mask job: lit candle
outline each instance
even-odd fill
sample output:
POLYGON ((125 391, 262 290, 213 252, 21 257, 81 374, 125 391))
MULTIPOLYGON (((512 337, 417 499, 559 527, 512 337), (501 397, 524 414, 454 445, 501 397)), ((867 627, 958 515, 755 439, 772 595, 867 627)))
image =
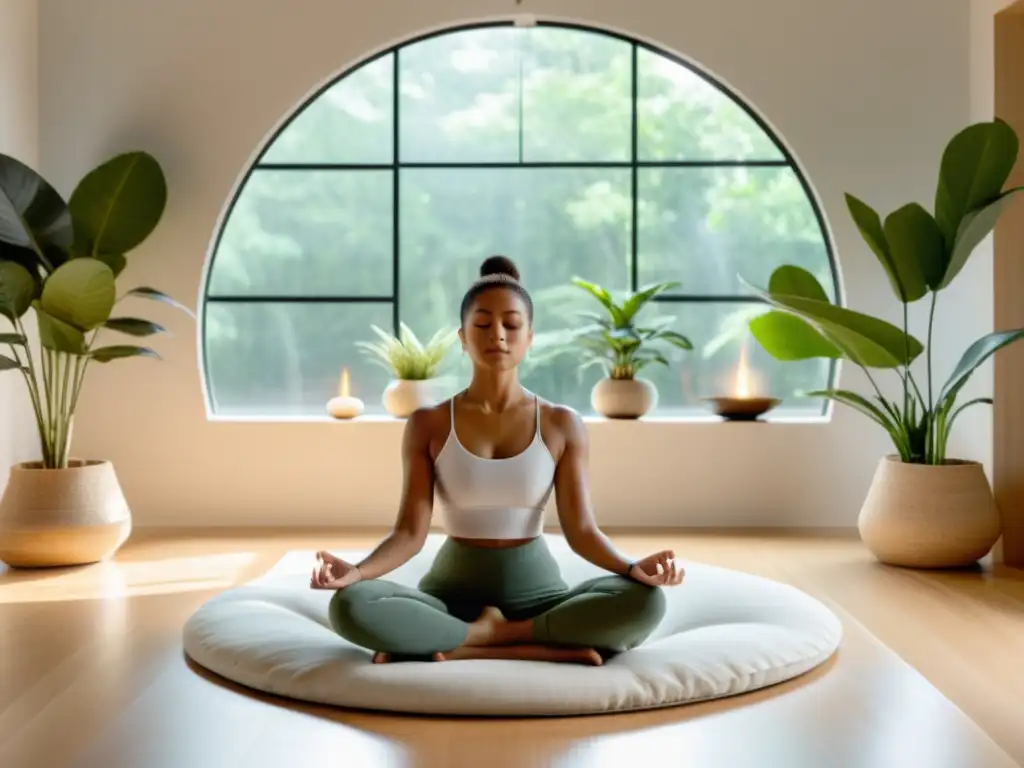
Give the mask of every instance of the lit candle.
POLYGON ((349 375, 346 367, 342 372, 340 379, 338 396, 331 398, 328 402, 326 407, 329 414, 336 419, 353 419, 361 414, 364 406, 361 400, 349 394, 349 375))
POLYGON ((751 421, 756 420, 779 403, 778 399, 766 396, 753 395, 752 392, 757 388, 757 384, 748 364, 746 343, 741 348, 733 386, 734 394, 703 399, 710 402, 715 413, 728 421, 751 421))

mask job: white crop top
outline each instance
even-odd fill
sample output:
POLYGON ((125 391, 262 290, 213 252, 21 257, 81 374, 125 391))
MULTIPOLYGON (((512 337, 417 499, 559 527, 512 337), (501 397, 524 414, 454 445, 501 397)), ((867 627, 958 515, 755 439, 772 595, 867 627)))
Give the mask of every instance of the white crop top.
POLYGON ((555 461, 541 438, 539 401, 535 399, 537 415, 535 437, 524 451, 512 457, 499 459, 486 459, 471 453, 459 441, 455 428, 453 396, 451 408, 451 425, 449 435, 435 462, 435 471, 439 495, 443 503, 442 524, 447 535, 459 538, 490 539, 525 539, 542 535, 545 507, 553 488, 555 461))

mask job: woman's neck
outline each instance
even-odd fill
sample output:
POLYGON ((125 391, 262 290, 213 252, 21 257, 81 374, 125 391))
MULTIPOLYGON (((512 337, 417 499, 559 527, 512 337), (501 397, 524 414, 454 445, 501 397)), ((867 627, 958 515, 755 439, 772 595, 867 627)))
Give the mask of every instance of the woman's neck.
POLYGON ((469 401, 477 405, 484 411, 501 412, 513 407, 522 401, 525 395, 525 391, 519 382, 516 370, 496 371, 475 369, 470 383, 466 391, 466 396, 469 401))

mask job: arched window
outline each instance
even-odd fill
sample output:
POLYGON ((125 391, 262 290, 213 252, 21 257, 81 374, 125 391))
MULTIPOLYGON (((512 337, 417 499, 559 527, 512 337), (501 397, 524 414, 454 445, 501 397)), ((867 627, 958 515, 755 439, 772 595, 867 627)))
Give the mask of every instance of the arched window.
MULTIPOLYGON (((243 181, 224 221, 207 273, 202 330, 210 411, 225 416, 320 416, 345 367, 353 390, 375 412, 389 376, 359 353, 353 342, 372 339, 371 324, 394 332, 403 321, 422 338, 458 323, 458 303, 486 255, 503 254, 515 259, 535 302, 537 335, 564 330, 580 310, 599 309, 592 298, 569 282, 577 275, 617 293, 660 280, 679 280, 682 288, 645 309, 651 318, 670 314, 696 348, 671 357, 672 366, 644 369, 660 390, 656 415, 681 416, 702 410, 701 397, 731 391, 740 358, 785 408, 821 414, 822 400, 800 400, 793 392, 828 386, 833 372, 828 362, 777 363, 747 333, 746 319, 766 309, 746 292, 736 275, 762 285, 781 262, 809 268, 835 296, 837 278, 822 219, 791 156, 751 111, 693 67, 647 45, 599 31, 553 23, 527 27, 501 24, 454 29, 406 43, 348 71, 313 97, 273 136, 243 181)), ((578 376, 576 359, 526 359, 522 382, 540 395, 590 413, 590 391, 601 372, 595 367, 578 376)), ((445 370, 453 392, 468 381, 468 363, 455 348, 445 370)))

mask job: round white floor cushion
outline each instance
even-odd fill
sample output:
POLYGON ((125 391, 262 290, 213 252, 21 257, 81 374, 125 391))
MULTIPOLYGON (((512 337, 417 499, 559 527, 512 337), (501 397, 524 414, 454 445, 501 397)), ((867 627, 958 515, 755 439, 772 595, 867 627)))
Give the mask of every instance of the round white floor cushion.
MULTIPOLYGON (((339 638, 328 625, 327 608, 331 593, 307 587, 314 561, 312 552, 292 552, 260 580, 223 592, 202 605, 184 626, 184 650, 196 663, 225 678, 262 692, 324 704, 395 712, 461 715, 574 715, 658 708, 735 695, 769 686, 799 676, 827 660, 842 641, 842 625, 826 606, 796 588, 752 575, 680 559, 688 573, 682 586, 667 589, 668 610, 659 628, 642 646, 617 656, 598 667, 523 661, 489 660, 371 664, 371 653, 339 638)), ((604 573, 571 552, 560 536, 547 537, 569 583, 604 573)), ((429 566, 442 538, 435 535, 414 559, 388 577, 413 586, 429 566)), ((358 558, 365 553, 340 551, 338 555, 358 558)))

